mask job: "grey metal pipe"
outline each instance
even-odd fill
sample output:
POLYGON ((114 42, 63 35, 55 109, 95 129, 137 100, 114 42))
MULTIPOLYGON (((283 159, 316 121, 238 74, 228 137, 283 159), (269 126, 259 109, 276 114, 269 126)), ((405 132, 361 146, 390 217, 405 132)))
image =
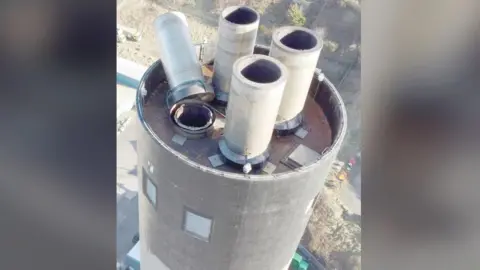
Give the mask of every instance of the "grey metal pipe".
POLYGON ((231 82, 230 92, 226 114, 226 121, 224 131, 224 138, 219 142, 221 152, 228 160, 240 165, 245 165, 250 163, 253 166, 263 163, 268 155, 268 149, 286 82, 288 69, 279 61, 271 57, 263 55, 251 55, 239 58, 234 64, 231 82))
POLYGON ((276 131, 282 132, 295 131, 302 123, 302 112, 310 87, 323 44, 322 40, 313 31, 303 27, 290 26, 287 26, 276 29, 273 33, 271 47, 269 55, 277 59, 288 67, 289 73, 280 108, 279 107, 277 122, 275 126, 276 131))
POLYGON ((224 9, 219 19, 218 28, 218 41, 215 55, 214 70, 212 81, 216 95, 216 99, 222 103, 228 102, 228 96, 232 74, 233 63, 239 58, 244 56, 253 54, 259 23, 260 15, 254 9, 244 6, 233 6, 224 9))
POLYGON ((167 93, 166 101, 169 108, 180 100, 188 98, 210 101, 214 99, 214 92, 205 82, 201 66, 198 60, 190 35, 185 15, 179 12, 170 12, 160 15, 154 22, 157 43, 159 50, 161 59, 167 78, 171 90, 167 93))

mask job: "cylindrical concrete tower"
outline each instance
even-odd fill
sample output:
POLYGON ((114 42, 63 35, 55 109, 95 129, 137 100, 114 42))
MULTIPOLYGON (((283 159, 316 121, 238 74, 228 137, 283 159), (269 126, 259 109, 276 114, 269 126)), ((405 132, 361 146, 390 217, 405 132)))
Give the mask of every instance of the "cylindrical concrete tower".
POLYGON ((287 66, 289 73, 281 105, 278 114, 277 123, 275 129, 281 134, 287 134, 291 131, 294 132, 298 127, 302 125, 302 113, 310 88, 311 78, 314 74, 323 44, 322 40, 311 30, 303 27, 289 26, 285 26, 277 29, 273 32, 270 55, 280 61, 287 66))
POLYGON ((230 88, 230 81, 232 76, 233 64, 239 58, 253 53, 260 20, 260 15, 252 8, 244 6, 231 6, 223 10, 220 16, 218 26, 218 41, 215 55, 214 72, 212 82, 215 92, 217 101, 223 104, 227 104, 230 88))
MULTIPOLYGON (((140 122, 137 143, 139 184, 139 216, 142 270, 244 270, 248 269, 287 270, 311 215, 312 206, 322 188, 344 138, 346 130, 346 112, 340 96, 332 84, 326 78, 319 81, 321 74, 318 69, 311 79, 310 93, 305 102, 303 126, 294 135, 281 137, 271 136, 268 150, 269 158, 266 166, 259 171, 245 171, 228 163, 219 149, 219 141, 227 135, 224 131, 226 121, 233 121, 213 105, 199 106, 199 101, 182 103, 181 114, 165 107, 165 91, 170 88, 165 82, 162 62, 158 61, 145 74, 140 84, 137 96, 137 110, 140 122), (191 136, 191 132, 178 132, 182 130, 201 132, 205 128, 204 136, 191 136)), ((271 132, 271 128, 241 123, 237 128, 247 129, 239 132, 255 134, 256 130, 265 128, 264 133, 271 132)), ((255 121, 256 114, 246 113, 237 108, 233 117, 243 117, 242 122, 255 121)), ((240 104, 250 97, 241 95, 230 100, 240 104)), ((252 95, 260 104, 264 104, 259 95, 252 95)), ((204 70, 206 76, 211 76, 210 67, 204 70)), ((274 98, 273 92, 264 98, 274 98)), ((237 71, 242 71, 242 67, 236 66, 237 71)))

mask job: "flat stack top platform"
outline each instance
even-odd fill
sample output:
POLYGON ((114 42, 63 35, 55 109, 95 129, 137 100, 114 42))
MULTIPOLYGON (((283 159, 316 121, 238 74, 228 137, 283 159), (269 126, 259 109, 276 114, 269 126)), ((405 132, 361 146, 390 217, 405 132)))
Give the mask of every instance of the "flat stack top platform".
MULTIPOLYGON (((226 164, 222 164, 218 143, 223 134, 223 128, 225 123, 224 108, 210 104, 217 110, 213 133, 208 137, 200 139, 187 139, 176 133, 168 111, 164 103, 166 91, 169 89, 168 83, 163 83, 158 85, 143 106, 143 114, 145 121, 162 141, 191 160, 199 164, 222 171, 243 174, 242 172, 226 164), (214 159, 218 164, 211 165, 214 159)), ((290 171, 309 163, 307 159, 318 158, 333 142, 332 130, 322 107, 316 102, 314 98, 309 96, 307 100, 303 111, 304 115, 304 125, 296 134, 283 137, 278 137, 272 134, 272 139, 270 145, 270 156, 269 161, 263 171, 255 174, 276 174, 290 171)), ((204 66, 203 71, 207 81, 211 79, 212 71, 212 66, 204 66)))

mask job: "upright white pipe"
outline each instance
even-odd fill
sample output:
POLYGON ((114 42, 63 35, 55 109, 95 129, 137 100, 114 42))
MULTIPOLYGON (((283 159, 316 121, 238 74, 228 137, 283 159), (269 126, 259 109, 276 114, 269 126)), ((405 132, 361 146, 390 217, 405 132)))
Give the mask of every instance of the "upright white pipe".
POLYGON ((209 101, 214 98, 213 90, 209 89, 205 83, 200 62, 198 60, 196 52, 192 42, 185 15, 179 12, 170 12, 161 15, 155 20, 154 24, 157 44, 159 49, 161 61, 169 84, 170 90, 167 94, 167 102, 169 107, 181 100, 187 98, 194 98, 209 101))
POLYGON ((212 80, 216 95, 217 100, 225 104, 228 100, 228 96, 232 74, 232 67, 235 61, 242 56, 251 55, 254 49, 259 23, 260 15, 254 9, 244 6, 233 6, 224 9, 219 19, 218 28, 218 42, 215 56, 214 67, 214 72, 212 80))
POLYGON ((323 44, 322 40, 313 31, 306 28, 293 26, 285 26, 277 29, 273 32, 271 47, 269 55, 277 59, 285 65, 289 71, 287 82, 281 104, 278 113, 277 122, 275 128, 278 131, 283 131, 294 130, 302 124, 302 112, 310 87, 323 44))
POLYGON ((237 163, 247 163, 250 159, 264 155, 268 148, 272 135, 278 111, 287 79, 287 68, 279 61, 271 57, 264 55, 251 55, 240 58, 234 63, 228 105, 226 111, 226 122, 224 130, 224 145, 220 144, 220 149, 222 153, 228 159, 237 161, 237 163))

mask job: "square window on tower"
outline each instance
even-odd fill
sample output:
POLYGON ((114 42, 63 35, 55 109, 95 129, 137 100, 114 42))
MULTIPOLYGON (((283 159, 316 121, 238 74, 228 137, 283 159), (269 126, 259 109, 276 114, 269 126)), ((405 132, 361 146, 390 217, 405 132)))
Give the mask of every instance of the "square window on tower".
POLYGON ((143 179, 144 193, 150 202, 154 207, 156 207, 157 189, 156 185, 153 182, 150 178, 148 174, 144 168, 143 173, 143 179))
POLYGON ((184 230, 193 236, 201 240, 209 242, 210 238, 211 232, 213 220, 212 219, 202 216, 187 209, 185 209, 184 214, 184 230))

